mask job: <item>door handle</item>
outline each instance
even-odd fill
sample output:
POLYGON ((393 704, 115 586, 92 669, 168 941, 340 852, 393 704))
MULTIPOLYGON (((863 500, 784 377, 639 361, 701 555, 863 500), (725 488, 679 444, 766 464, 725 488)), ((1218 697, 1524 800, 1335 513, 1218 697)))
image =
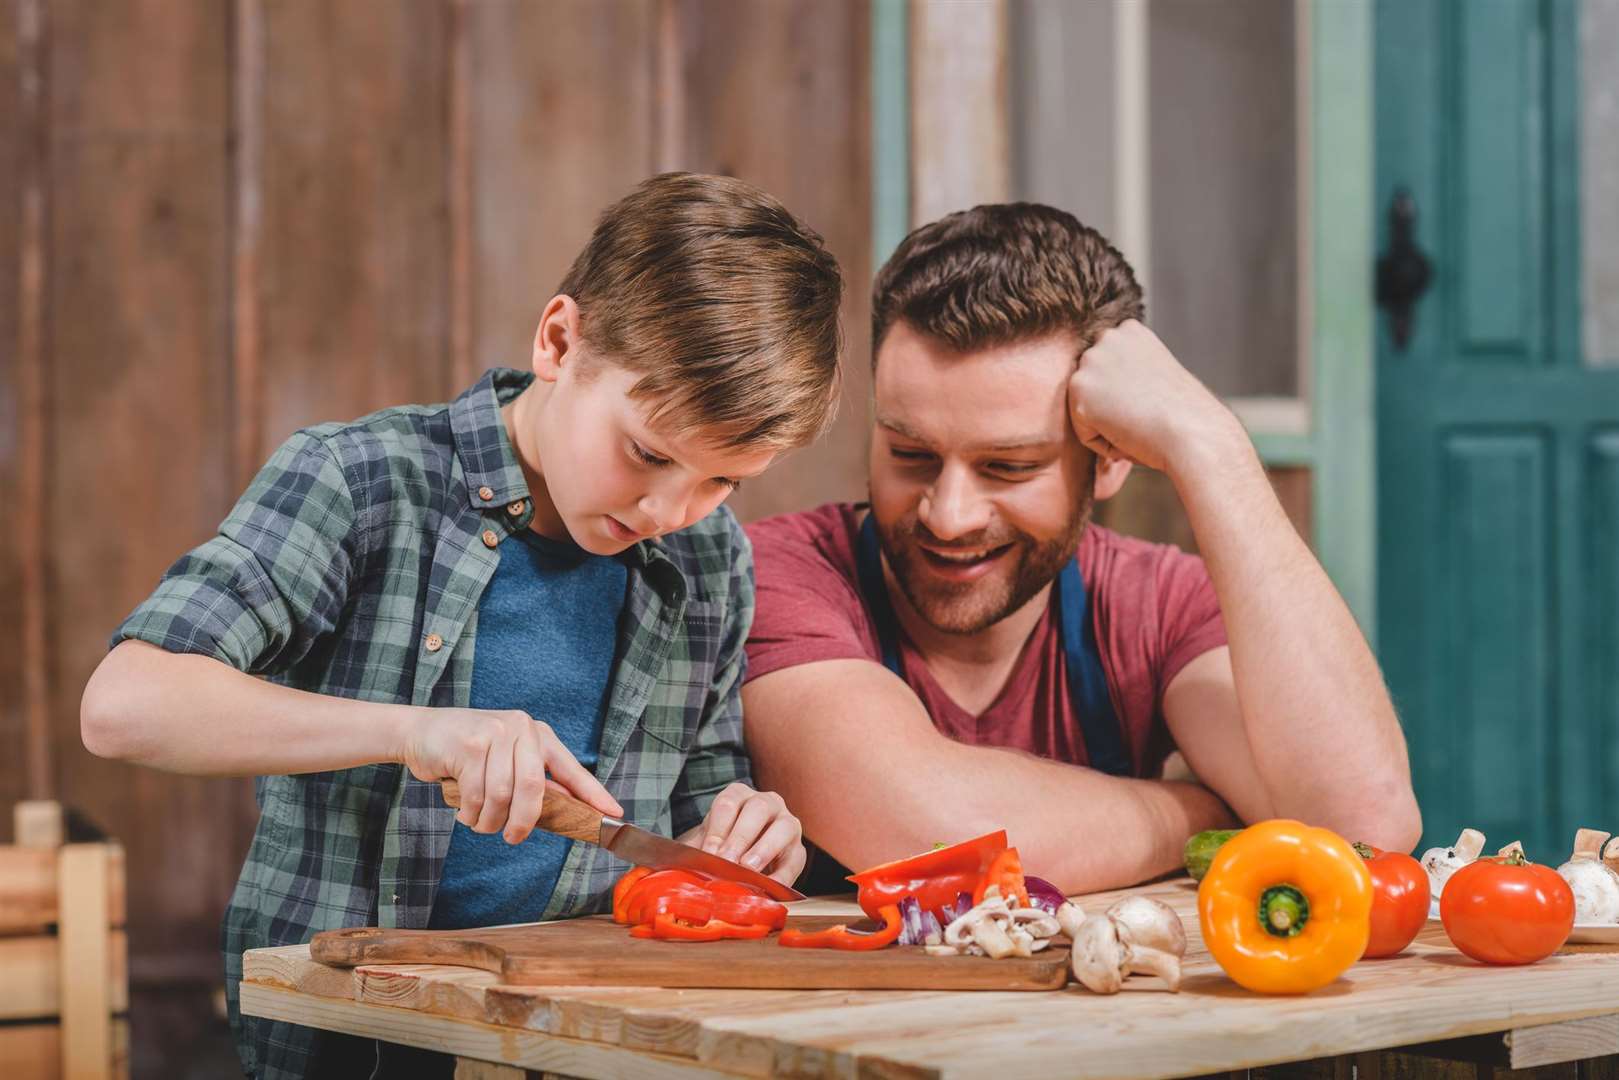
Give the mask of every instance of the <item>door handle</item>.
POLYGON ((1415 242, 1417 207, 1408 189, 1400 188, 1395 191, 1389 212, 1390 242, 1388 250, 1377 260, 1375 294, 1377 304, 1390 312, 1392 339, 1397 350, 1404 351, 1412 332, 1416 304, 1429 287, 1432 276, 1432 263, 1415 242))

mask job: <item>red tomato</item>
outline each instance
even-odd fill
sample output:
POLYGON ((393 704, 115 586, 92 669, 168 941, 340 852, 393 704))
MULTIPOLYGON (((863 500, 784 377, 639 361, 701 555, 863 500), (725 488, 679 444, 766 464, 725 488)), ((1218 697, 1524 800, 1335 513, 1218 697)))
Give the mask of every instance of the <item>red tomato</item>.
POLYGON ((1570 887, 1553 869, 1510 856, 1481 858, 1457 871, 1448 881, 1441 895, 1440 912, 1445 930, 1456 947, 1469 957, 1489 964, 1531 964, 1555 952, 1566 940, 1574 923, 1574 899, 1570 887))
POLYGON ((1370 958, 1394 956, 1404 950, 1413 940, 1429 916, 1431 893, 1428 877, 1418 860, 1406 854, 1368 849, 1372 854, 1362 851, 1373 882, 1373 902, 1370 919, 1370 938, 1364 956, 1370 958))

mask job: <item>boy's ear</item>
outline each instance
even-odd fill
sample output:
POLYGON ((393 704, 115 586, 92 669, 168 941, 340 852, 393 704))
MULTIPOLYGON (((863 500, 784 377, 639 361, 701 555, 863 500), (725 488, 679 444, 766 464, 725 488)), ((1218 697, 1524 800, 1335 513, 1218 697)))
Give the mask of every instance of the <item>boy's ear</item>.
POLYGON ((1134 464, 1130 460, 1122 458, 1097 458, 1094 491, 1094 499, 1105 500, 1117 494, 1124 484, 1134 464))
POLYGON ((578 308, 574 299, 564 294, 559 294, 552 297, 543 310, 534 340, 532 364, 536 377, 547 382, 555 382, 559 377, 565 364, 574 359, 573 353, 578 348, 580 337, 578 308))

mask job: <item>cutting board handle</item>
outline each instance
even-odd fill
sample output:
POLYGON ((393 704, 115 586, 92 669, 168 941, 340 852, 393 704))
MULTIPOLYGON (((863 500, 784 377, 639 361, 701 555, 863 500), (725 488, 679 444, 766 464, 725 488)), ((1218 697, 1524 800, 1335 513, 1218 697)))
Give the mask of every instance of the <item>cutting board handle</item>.
MULTIPOLYGON (((546 790, 537 828, 553 834, 593 844, 601 843, 602 824, 605 819, 602 813, 572 795, 554 781, 546 780, 546 790)), ((439 781, 445 803, 450 807, 460 808, 459 783, 452 777, 439 781)))
POLYGON ((478 968, 500 974, 505 956, 504 950, 478 941, 452 937, 438 931, 390 929, 363 927, 328 931, 316 934, 310 942, 310 957, 318 962, 341 967, 352 967, 364 964, 440 964, 478 968))

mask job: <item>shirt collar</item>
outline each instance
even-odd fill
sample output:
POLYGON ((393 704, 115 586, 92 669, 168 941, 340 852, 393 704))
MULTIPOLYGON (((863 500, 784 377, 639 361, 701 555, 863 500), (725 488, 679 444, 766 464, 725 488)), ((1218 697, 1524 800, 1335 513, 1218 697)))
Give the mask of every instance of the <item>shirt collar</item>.
MULTIPOLYGON (((456 452, 467 478, 469 503, 480 508, 505 505, 520 499, 528 499, 530 494, 499 409, 527 389, 535 380, 533 373, 504 368, 492 368, 450 405, 450 421, 456 452)), ((643 540, 626 550, 622 556, 631 566, 643 569, 655 563, 674 567, 672 562, 657 540, 643 540)))
POLYGON ((469 501, 476 507, 498 506, 530 497, 527 485, 506 429, 500 408, 532 385, 534 374, 503 368, 492 368, 476 383, 460 395, 450 406, 450 424, 456 452, 467 479, 469 501))

